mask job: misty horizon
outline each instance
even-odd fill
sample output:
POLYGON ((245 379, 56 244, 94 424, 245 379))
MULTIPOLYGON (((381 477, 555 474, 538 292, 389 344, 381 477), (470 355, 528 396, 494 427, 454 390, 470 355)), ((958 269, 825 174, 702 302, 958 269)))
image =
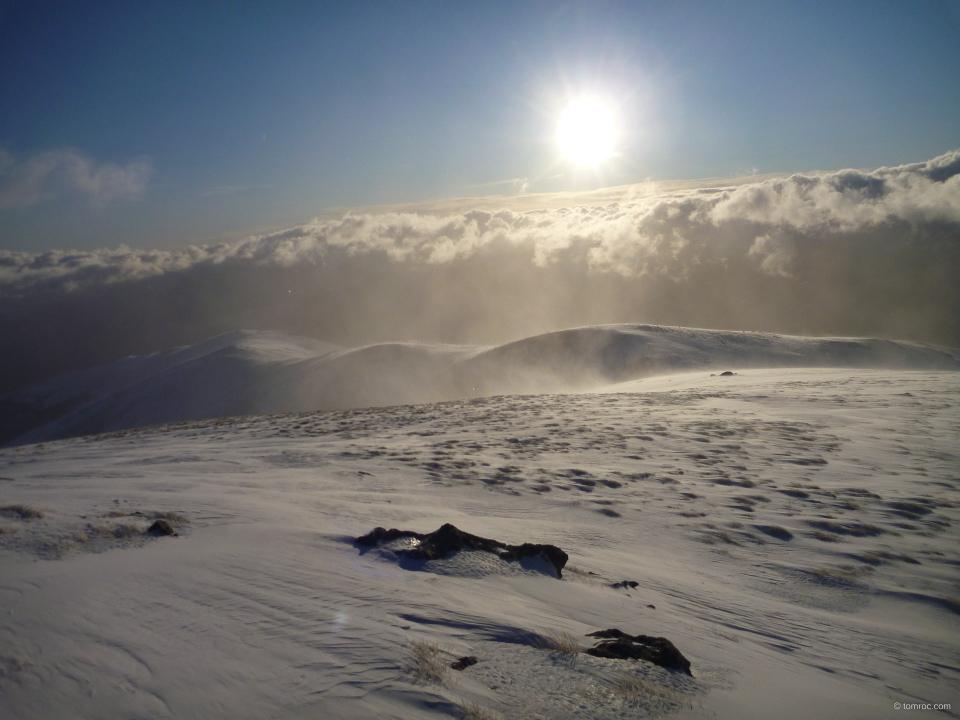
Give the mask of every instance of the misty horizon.
POLYGON ((395 211, 348 214, 230 243, 170 250, 126 248, 90 251, 0 252, 0 329, 8 349, 2 360, 3 391, 126 356, 169 349, 238 329, 273 330, 353 347, 392 340, 491 345, 570 327, 612 323, 641 323, 824 336, 870 336, 960 347, 960 150, 930 160, 892 168, 800 174, 726 186, 691 187, 644 195, 627 188, 618 202, 532 210, 478 210, 440 213, 395 211))

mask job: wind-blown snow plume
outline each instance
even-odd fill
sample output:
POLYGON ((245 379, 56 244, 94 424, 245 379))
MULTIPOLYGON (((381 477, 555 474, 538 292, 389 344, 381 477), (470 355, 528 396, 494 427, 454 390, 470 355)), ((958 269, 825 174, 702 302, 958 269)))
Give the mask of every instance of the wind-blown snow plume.
POLYGON ((350 344, 392 339, 493 342, 572 325, 632 321, 819 334, 883 335, 960 346, 960 150, 926 162, 877 170, 806 174, 729 187, 679 191, 602 205, 521 212, 509 210, 439 214, 400 212, 349 214, 234 243, 165 251, 122 248, 89 252, 0 253, 0 296, 4 301, 0 329, 21 348, 3 363, 9 388, 55 371, 191 341, 237 327, 282 330, 350 344), (71 363, 36 359, 61 355, 69 346, 71 363))

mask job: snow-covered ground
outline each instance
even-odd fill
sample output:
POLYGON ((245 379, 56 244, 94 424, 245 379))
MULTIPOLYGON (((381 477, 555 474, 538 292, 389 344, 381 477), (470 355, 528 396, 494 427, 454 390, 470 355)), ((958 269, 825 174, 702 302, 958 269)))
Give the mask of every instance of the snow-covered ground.
POLYGON ((512 393, 554 392, 590 389, 612 382, 699 369, 779 367, 839 367, 960 370, 960 351, 915 343, 859 338, 811 338, 752 332, 707 330, 649 325, 611 325, 585 327, 538 335, 494 347, 413 343, 385 343, 350 349, 311 339, 263 331, 236 331, 199 344, 153 355, 126 358, 98 368, 75 372, 0 396, 0 445, 30 443, 172 422, 239 415, 341 409, 431 402, 512 393))
POLYGON ((955 716, 960 705, 960 374, 954 370, 747 368, 764 364, 742 349, 706 370, 634 380, 588 392, 484 397, 431 404, 207 420, 0 449, 0 718, 323 718, 331 720, 466 717, 525 718, 903 718, 894 703, 951 704, 924 717, 955 716), (388 552, 357 547, 352 539, 380 525, 429 532, 445 522, 507 543, 555 543, 571 556, 562 579, 469 553, 409 570, 388 552), (693 678, 646 663, 571 656, 543 647, 543 637, 566 631, 590 647, 586 632, 609 628, 669 638, 692 663, 693 678), (479 663, 431 681, 414 673, 415 648, 437 644, 446 662, 471 654, 479 663), (158 517, 168 518, 180 535, 153 537, 141 533, 158 517), (637 588, 609 586, 623 580, 637 581, 637 588))

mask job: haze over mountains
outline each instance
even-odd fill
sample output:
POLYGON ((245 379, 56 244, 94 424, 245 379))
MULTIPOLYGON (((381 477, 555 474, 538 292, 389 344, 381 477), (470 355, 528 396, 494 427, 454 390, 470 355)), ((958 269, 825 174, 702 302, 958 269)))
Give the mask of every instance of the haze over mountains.
POLYGON ((0 252, 0 393, 12 390, 73 370, 86 369, 122 358, 197 343, 241 327, 319 338, 348 348, 398 340, 490 346, 570 327, 633 322, 826 336, 884 337, 960 348, 960 151, 922 162, 872 170, 846 170, 682 185, 637 184, 596 196, 530 196, 381 211, 356 211, 227 244, 171 249, 118 248, 89 251, 0 252))
POLYGON ((515 393, 539 393, 583 390, 650 375, 689 371, 787 367, 827 367, 944 370, 960 370, 960 352, 921 344, 872 339, 799 337, 750 332, 721 331, 645 325, 614 325, 585 327, 541 335, 493 347, 415 343, 384 343, 349 349, 316 340, 264 331, 239 331, 218 336, 202 343, 152 355, 126 358, 91 370, 77 371, 0 397, 0 443, 20 444, 201 418, 399 405, 515 393))

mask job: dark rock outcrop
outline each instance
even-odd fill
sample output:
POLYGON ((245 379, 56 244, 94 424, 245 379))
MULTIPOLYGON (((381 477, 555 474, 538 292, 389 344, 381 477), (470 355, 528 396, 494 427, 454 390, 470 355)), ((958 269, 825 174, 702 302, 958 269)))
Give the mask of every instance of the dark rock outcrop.
POLYGON ((419 539, 423 537, 422 534, 411 531, 404 531, 396 529, 387 530, 382 527, 377 527, 369 533, 363 536, 356 538, 356 543, 365 546, 375 546, 393 541, 399 539, 411 537, 419 539))
POLYGON ((617 589, 623 589, 627 588, 636 589, 639 585, 638 581, 625 580, 617 582, 610 584, 610 587, 617 589))
POLYGON ((478 658, 474 656, 466 656, 460 658, 452 663, 450 666, 453 670, 462 671, 469 667, 478 663, 478 658))
POLYGON ((669 669, 681 670, 692 677, 691 664, 669 640, 663 637, 641 635, 631 636, 615 628, 590 633, 586 636, 601 638, 595 647, 583 651, 593 656, 611 659, 629 659, 644 660, 669 669))
POLYGON ((147 534, 154 536, 170 536, 177 535, 172 525, 167 520, 159 519, 154 522, 147 530, 147 534))
POLYGON ((504 560, 519 560, 529 557, 540 557, 550 562, 555 569, 558 578, 562 577, 562 570, 568 559, 568 555, 555 545, 526 543, 519 545, 509 545, 499 541, 478 536, 465 532, 448 523, 431 533, 426 534, 396 529, 389 530, 379 527, 367 534, 356 539, 357 545, 373 547, 401 539, 412 538, 419 541, 415 547, 398 549, 394 551, 399 555, 422 560, 434 560, 443 558, 452 553, 464 550, 484 551, 492 553, 504 560))

